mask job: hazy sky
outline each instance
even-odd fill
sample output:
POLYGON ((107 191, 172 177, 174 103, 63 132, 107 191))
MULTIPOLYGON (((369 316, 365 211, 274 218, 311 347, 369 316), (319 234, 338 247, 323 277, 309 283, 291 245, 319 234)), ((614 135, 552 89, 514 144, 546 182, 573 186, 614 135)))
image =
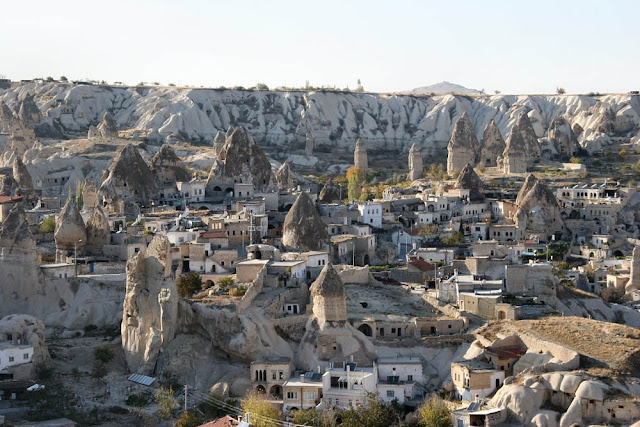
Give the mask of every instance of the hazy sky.
POLYGON ((46 76, 119 81, 134 85, 139 81, 211 86, 252 86, 261 81, 272 87, 280 85, 301 86, 308 80, 311 84, 355 88, 358 77, 369 91, 401 91, 446 80, 492 93, 496 88, 504 93, 553 93, 558 85, 569 93, 596 92, 625 92, 640 88, 640 1, 485 1, 400 1, 305 1, 125 0, 96 1, 3 0, 0 15, 0 73, 14 80, 46 76))

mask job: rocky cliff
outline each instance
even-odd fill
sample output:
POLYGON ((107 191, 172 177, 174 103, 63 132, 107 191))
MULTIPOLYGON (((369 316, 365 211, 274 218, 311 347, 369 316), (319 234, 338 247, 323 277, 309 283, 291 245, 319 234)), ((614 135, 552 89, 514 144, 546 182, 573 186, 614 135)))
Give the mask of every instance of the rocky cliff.
MULTIPOLYGON (((582 145, 596 147, 607 142, 610 135, 626 136, 637 133, 640 122, 640 97, 629 95, 606 95, 598 96, 576 95, 527 95, 463 96, 453 95, 423 96, 311 91, 271 92, 210 89, 145 87, 117 87, 50 83, 29 83, 0 92, 0 99, 12 109, 19 109, 26 95, 33 94, 33 101, 44 115, 40 122, 62 130, 68 134, 87 131, 90 125, 97 125, 107 111, 111 111, 118 129, 138 129, 148 133, 150 141, 166 142, 169 137, 210 143, 218 131, 224 132, 231 126, 244 126, 262 144, 290 147, 297 144, 303 149, 307 134, 312 141, 315 153, 339 147, 351 152, 357 139, 362 137, 370 151, 389 149, 407 152, 414 142, 425 155, 444 152, 453 130, 453 125, 464 112, 468 113, 478 140, 492 119, 505 136, 525 113, 536 136, 545 137, 552 121, 558 117, 564 116, 573 127, 577 125, 583 130, 578 138, 582 145)), ((23 114, 32 121, 38 117, 26 104, 23 114)))

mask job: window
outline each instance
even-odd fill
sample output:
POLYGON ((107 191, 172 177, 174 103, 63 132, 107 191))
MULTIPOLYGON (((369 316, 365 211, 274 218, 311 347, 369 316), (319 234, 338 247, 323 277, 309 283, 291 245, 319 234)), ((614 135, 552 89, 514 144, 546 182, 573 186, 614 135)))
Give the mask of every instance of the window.
POLYGON ((408 375, 407 380, 409 381, 413 381, 413 375, 408 375))
POLYGON ((24 353, 23 355, 23 359, 26 360, 30 359, 29 358, 29 354, 28 353, 24 353))
POLYGON ((290 391, 288 392, 287 393, 287 399, 297 399, 298 397, 298 393, 294 391, 290 391))
POLYGON ((395 396, 395 391, 393 390, 387 390, 386 393, 387 397, 392 398, 396 397, 395 396))
POLYGON ((13 356, 9 356, 9 362, 14 362, 14 357, 13 356))
POLYGON ((303 395, 304 400, 315 400, 316 398, 316 393, 314 392, 304 392, 303 395))
POLYGON ((277 376, 275 371, 273 371, 272 374, 272 379, 275 380, 277 379, 277 376))
POLYGON ((283 371, 279 371, 279 379, 282 379, 280 380, 284 379, 284 375, 283 371))

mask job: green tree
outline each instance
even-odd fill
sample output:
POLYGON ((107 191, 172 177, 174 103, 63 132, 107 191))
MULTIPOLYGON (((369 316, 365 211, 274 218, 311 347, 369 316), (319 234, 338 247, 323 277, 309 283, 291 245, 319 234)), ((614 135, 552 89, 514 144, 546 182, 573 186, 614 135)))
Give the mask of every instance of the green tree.
POLYGON ((269 89, 269 87, 264 83, 257 83, 256 86, 257 89, 260 90, 264 90, 268 91, 269 89))
POLYGON ((292 418, 292 422, 297 425, 305 425, 317 427, 332 427, 336 425, 336 415, 332 410, 319 412, 314 408, 309 408, 311 409, 295 411, 292 418))
POLYGON ((556 93, 560 95, 562 95, 566 93, 566 90, 562 87, 557 87, 556 89, 556 93))
POLYGON ((159 406, 158 415, 161 419, 166 420, 171 419, 173 411, 177 408, 177 402, 174 396, 173 389, 169 388, 160 387, 156 392, 154 397, 156 402, 159 406))
POLYGON ((446 403, 441 399, 436 396, 434 396, 420 406, 419 410, 420 424, 426 427, 450 427, 453 425, 452 421, 451 412, 446 403))
POLYGON ((362 190, 363 178, 363 173, 361 169, 355 166, 353 166, 348 169, 346 173, 348 193, 348 198, 352 201, 361 199, 360 198, 362 190))
POLYGON ((198 417, 194 415, 189 412, 184 412, 181 417, 177 419, 176 426, 179 427, 197 427, 201 425, 202 421, 198 417))
POLYGON ((202 289, 202 280, 199 274, 194 272, 189 272, 189 273, 180 275, 177 280, 176 284, 178 291, 179 296, 183 298, 187 298, 191 297, 194 293, 202 289))
POLYGON ((76 197, 75 195, 76 204, 78 205, 78 209, 81 210, 83 209, 83 203, 84 205, 83 197, 84 181, 78 181, 76 187, 76 197))
POLYGON ((361 83, 361 81, 359 78, 357 81, 357 85, 356 92, 362 93, 363 91, 364 93, 364 88, 361 83))
POLYGON ((40 225, 40 232, 43 233, 51 233, 55 231, 55 228, 56 224, 54 216, 51 216, 44 218, 40 225))
POLYGON ((399 424, 401 413, 401 408, 396 399, 390 404, 383 402, 379 397, 378 393, 372 394, 367 394, 368 406, 366 407, 360 404, 344 411, 340 414, 343 421, 341 425, 345 427, 358 427, 362 426, 373 427, 386 427, 399 424))
POLYGON ((227 276, 220 279, 217 284, 220 288, 224 290, 228 290, 235 282, 234 281, 231 277, 227 276))
POLYGON ((282 413, 275 404, 271 403, 264 394, 250 393, 241 402, 241 408, 244 413, 249 412, 251 424, 257 427, 276 427, 279 425, 274 422, 269 420, 282 420, 282 413))

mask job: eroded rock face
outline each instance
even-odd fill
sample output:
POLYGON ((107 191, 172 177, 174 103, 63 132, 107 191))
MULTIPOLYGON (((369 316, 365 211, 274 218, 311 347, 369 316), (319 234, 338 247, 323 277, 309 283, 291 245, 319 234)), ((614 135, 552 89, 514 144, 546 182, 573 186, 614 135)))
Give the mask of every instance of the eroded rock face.
POLYGON ((420 151, 414 143, 409 152, 409 160, 408 158, 409 169, 408 180, 413 181, 424 177, 424 171, 422 157, 420 151))
POLYGON ((13 175, 16 182, 19 187, 26 190, 33 190, 33 184, 31 176, 26 167, 20 158, 16 157, 13 163, 13 175))
POLYGON ((187 182, 191 179, 191 175, 182 161, 175 153, 173 149, 168 144, 164 144, 159 151, 155 154, 150 163, 150 168, 158 183, 170 184, 174 184, 179 181, 182 182, 187 182))
POLYGON ((35 102, 32 93, 27 93, 20 103, 17 115, 18 119, 26 123, 33 125, 37 124, 41 121, 42 117, 40 111, 35 102))
POLYGON ((18 187, 18 185, 12 175, 7 174, 0 176, 0 195, 7 196, 14 195, 15 191, 18 187))
POLYGON ((42 321, 32 316, 23 314, 13 314, 3 317, 0 321, 0 341, 5 343, 11 335, 12 341, 33 346, 34 350, 33 356, 32 375, 35 374, 37 369, 46 368, 50 366, 51 360, 46 342, 45 331, 45 326, 42 321))
POLYGON ((98 132, 102 138, 117 138, 119 137, 116 123, 112 114, 108 111, 104 113, 104 114, 102 119, 97 128, 98 132))
POLYGON ((266 156, 254 138, 244 127, 238 127, 226 139, 223 149, 211 170, 208 178, 206 190, 208 195, 213 195, 215 186, 237 183, 246 183, 253 184, 256 191, 266 191, 271 187, 272 175, 271 166, 266 156))
POLYGON ((465 189, 470 190, 469 200, 473 202, 484 200, 483 187, 483 182, 470 164, 467 164, 459 174, 455 184, 455 189, 465 189))
POLYGON ((540 158, 541 152, 540 148, 535 131, 532 125, 528 114, 522 113, 518 118, 517 123, 516 123, 526 147, 526 153, 531 161, 540 158))
POLYGON ((293 187, 293 180, 291 171, 290 166, 288 162, 284 162, 278 170, 275 176, 278 186, 278 190, 282 191, 290 189, 293 187))
POLYGON ((323 187, 320 192, 318 199, 321 203, 336 203, 340 201, 340 193, 339 188, 334 185, 330 182, 327 182, 323 187))
POLYGON ((527 146, 517 125, 514 125, 508 137, 503 155, 504 171, 506 174, 517 173, 525 173, 529 165, 530 157, 527 146))
POLYGON ((562 116, 553 120, 548 131, 548 138, 555 143, 558 153, 565 156, 573 156, 577 151, 579 147, 578 141, 569 123, 562 116))
POLYGON ((15 207, 10 210, 7 216, 0 226, 0 247, 9 248, 9 250, 17 249, 32 250, 36 249, 36 243, 29 229, 29 226, 25 216, 23 207, 18 203, 15 207))
POLYGON ((84 184, 82 192, 83 202, 83 209, 91 209, 94 207, 99 205, 99 200, 97 188, 95 182, 89 178, 85 178, 84 184))
POLYGON ((120 151, 113 162, 108 169, 107 178, 103 181, 99 191, 108 204, 114 204, 121 200, 130 203, 147 203, 156 195, 157 189, 157 183, 155 178, 148 166, 136 148, 132 145, 128 144, 120 151))
POLYGON ((356 142, 354 152, 354 166, 364 171, 368 170, 368 155, 366 147, 363 141, 359 138, 356 142))
POLYGON ((305 251, 322 250, 328 245, 329 237, 326 228, 314 204, 305 192, 301 192, 293 205, 287 214, 284 221, 282 241, 283 245, 305 251))
POLYGON ((447 166, 447 173, 451 175, 458 171, 462 170, 466 164, 470 164, 475 165, 479 151, 479 144, 474 132, 470 117, 465 111, 455 123, 452 135, 447 148, 448 153, 447 166))
POLYGON ((144 254, 140 252, 127 262, 126 272, 127 276, 126 291, 123 308, 123 317, 121 327, 122 345, 129 370, 144 374, 151 374, 154 370, 155 362, 161 347, 171 341, 175 335, 178 309, 178 296, 175 282, 171 275, 171 257, 169 251, 169 243, 165 236, 155 236, 144 254))
POLYGON ((498 167, 502 166, 503 154, 505 147, 505 142, 499 129, 493 120, 485 127, 483 135, 478 165, 482 167, 498 167))
POLYGON ((86 252, 96 255, 103 255, 103 246, 110 243, 110 231, 108 219, 100 206, 96 205, 92 209, 90 214, 87 220, 86 227, 87 242, 86 247, 86 252))
POLYGON ((63 208, 57 217, 54 235, 56 246, 56 250, 59 260, 61 256, 75 252, 77 247, 78 254, 82 253, 87 242, 87 238, 86 234, 85 225, 77 205, 74 200, 68 200, 63 208))
POLYGON ((15 158, 22 158, 26 151, 32 148, 36 142, 36 137, 32 126, 26 122, 14 120, 9 125, 9 138, 7 139, 7 143, 2 152, 2 157, 0 161, 0 166, 12 166, 13 162, 15 158))
POLYGON ((534 234, 548 237, 555 233, 559 233, 563 234, 566 232, 565 223, 553 191, 544 182, 539 180, 531 173, 527 178, 516 199, 517 210, 515 216, 516 220, 516 224, 526 238, 527 235, 534 234))
POLYGON ((632 253, 632 258, 630 270, 630 278, 629 282, 625 285, 625 290, 627 294, 640 289, 640 246, 635 246, 632 253))
POLYGON ((213 143, 214 153, 217 158, 221 153, 225 143, 225 135, 220 131, 218 131, 215 136, 213 140, 213 143))

